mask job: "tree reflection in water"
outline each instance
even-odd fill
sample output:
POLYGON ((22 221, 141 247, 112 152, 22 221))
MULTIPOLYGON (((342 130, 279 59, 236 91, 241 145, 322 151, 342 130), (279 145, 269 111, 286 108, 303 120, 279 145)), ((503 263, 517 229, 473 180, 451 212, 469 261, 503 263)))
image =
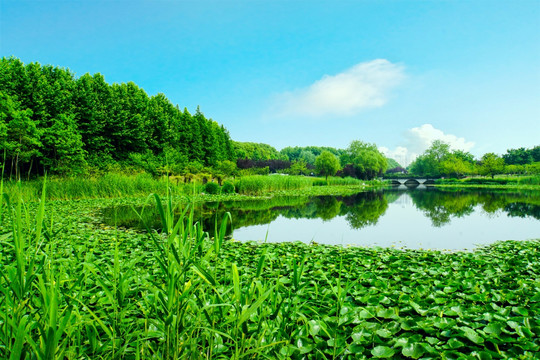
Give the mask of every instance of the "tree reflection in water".
MULTIPOLYGON (((206 203, 195 207, 195 218, 203 222, 204 229, 213 230, 216 219, 221 219, 226 212, 230 212, 233 220, 227 231, 227 235, 231 235, 233 230, 249 226, 269 224, 280 216, 289 219, 320 219, 327 221, 342 216, 354 230, 377 224, 388 208, 389 204, 404 196, 410 196, 415 207, 431 220, 433 226, 440 227, 450 223, 453 218, 460 218, 472 214, 478 207, 488 214, 492 214, 502 211, 513 217, 532 217, 540 220, 540 192, 520 192, 473 190, 442 190, 435 187, 402 191, 390 189, 363 192, 350 196, 288 197, 277 197, 263 200, 231 201, 220 203, 206 203)), ((126 206, 104 209, 103 214, 104 222, 113 225, 128 227, 145 228, 131 208, 126 206)), ((144 210, 144 220, 151 228, 160 229, 159 217, 154 208, 150 207, 144 210)))
POLYGON ((433 226, 439 227, 449 223, 452 218, 459 218, 472 214, 479 205, 484 212, 491 214, 501 211, 506 212, 508 216, 526 217, 530 216, 536 219, 540 219, 540 192, 534 191, 511 192, 507 191, 471 190, 459 189, 461 190, 444 190, 433 188, 429 188, 422 191, 417 191, 413 190, 409 192, 415 206, 431 219, 433 226))

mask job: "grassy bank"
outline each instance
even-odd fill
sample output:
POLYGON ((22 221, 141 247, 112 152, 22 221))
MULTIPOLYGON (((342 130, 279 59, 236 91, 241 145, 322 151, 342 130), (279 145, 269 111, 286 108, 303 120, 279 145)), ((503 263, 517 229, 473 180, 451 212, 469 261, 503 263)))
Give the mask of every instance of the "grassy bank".
MULTIPOLYGON (((168 188, 172 188, 176 193, 190 193, 194 185, 190 186, 169 181, 165 178, 154 178, 148 174, 126 175, 127 174, 110 173, 99 177, 52 178, 46 180, 47 184, 47 190, 46 195, 47 199, 52 200, 88 199, 97 198, 108 198, 132 196, 144 196, 150 193, 155 193, 165 195, 168 188)), ((5 192, 15 199, 20 196, 27 201, 32 201, 40 198, 45 178, 40 179, 20 182, 11 181, 4 181, 4 186, 5 192)), ((202 185, 195 185, 196 191, 200 191, 202 185)))
MULTIPOLYGON (((147 174, 141 174, 131 175, 115 173, 110 173, 103 176, 97 177, 53 178, 47 179, 47 186, 46 199, 51 200, 65 200, 134 197, 143 197, 150 193, 154 193, 164 196, 171 192, 177 195, 191 196, 198 196, 206 192, 205 186, 201 183, 194 182, 188 183, 179 182, 175 179, 155 178, 147 174)), ((378 182, 361 181, 356 179, 331 177, 327 181, 323 178, 300 176, 282 176, 278 175, 270 176, 255 175, 229 179, 229 183, 234 184, 234 194, 253 196, 270 195, 277 192, 289 192, 302 191, 306 193, 320 194, 340 192, 341 187, 361 189, 363 186, 382 185, 378 182)), ((4 181, 4 191, 13 199, 20 197, 26 201, 34 201, 40 198, 45 179, 40 179, 20 182, 10 181, 4 181)), ((216 196, 212 194, 206 194, 206 200, 216 196)), ((231 198, 224 194, 216 198, 231 198)), ((218 195, 221 187, 217 187, 218 195)))
POLYGON ((488 177, 475 177, 460 179, 439 179, 435 180, 435 185, 446 185, 469 186, 491 186, 496 187, 507 186, 511 187, 526 186, 540 186, 540 176, 536 175, 537 176, 501 176, 492 178, 488 177))
POLYGON ((209 239, 200 227, 192 223, 189 212, 173 220, 172 204, 166 201, 156 203, 166 227, 162 233, 143 234, 93 226, 85 220, 90 216, 78 202, 58 201, 47 205, 42 201, 27 208, 20 202, 4 204, 0 229, 0 270, 0 358, 189 359, 263 359, 464 358, 534 358, 540 349, 536 340, 540 330, 540 268, 532 265, 540 263, 540 240, 503 242, 471 252, 404 251, 378 248, 349 248, 299 244, 262 244, 229 242, 218 236, 216 240, 209 239))

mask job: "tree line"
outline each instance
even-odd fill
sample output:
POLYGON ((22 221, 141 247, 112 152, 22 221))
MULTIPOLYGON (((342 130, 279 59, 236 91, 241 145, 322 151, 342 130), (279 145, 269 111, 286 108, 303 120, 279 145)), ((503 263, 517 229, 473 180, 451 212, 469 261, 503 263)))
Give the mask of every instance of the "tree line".
POLYGON ((295 175, 307 175, 316 173, 327 177, 335 175, 370 180, 383 174, 389 165, 400 166, 395 160, 388 159, 378 150, 376 145, 354 140, 347 149, 337 149, 330 147, 309 146, 305 147, 287 147, 279 151, 267 144, 247 143, 235 143, 235 148, 242 149, 236 153, 240 156, 237 160, 237 167, 242 170, 251 170, 251 173, 273 173, 277 172, 295 175))
POLYGON ((451 150, 450 145, 437 139, 424 153, 415 159, 408 168, 408 172, 414 175, 432 177, 462 177, 466 175, 484 175, 493 177, 498 174, 540 174, 540 145, 530 149, 521 148, 517 149, 509 149, 506 154, 500 156, 494 153, 486 153, 479 159, 475 159, 471 153, 458 150, 451 150))
POLYGON ((213 120, 206 118, 198 107, 194 115, 172 104, 162 93, 150 96, 133 82, 109 85, 101 74, 86 74, 78 78, 68 69, 34 63, 24 64, 17 58, 1 58, 0 63, 0 150, 5 158, 5 172, 17 177, 48 173, 65 174, 82 174, 93 168, 102 169, 125 165, 136 167, 154 173, 171 165, 179 168, 209 166, 227 160, 235 161, 236 157, 233 143, 227 130, 213 120))
POLYGON ((458 150, 451 151, 448 144, 437 140, 405 170, 396 161, 385 157, 375 145, 356 140, 345 149, 315 146, 283 148, 280 152, 268 144, 232 141, 227 130, 212 119, 207 119, 198 107, 193 114, 174 105, 161 93, 150 96, 134 83, 108 84, 101 74, 86 74, 78 78, 68 69, 33 63, 25 64, 12 57, 0 59, 0 156, 4 156, 4 171, 11 177, 22 178, 48 173, 66 175, 84 174, 94 170, 138 169, 157 175, 164 173, 188 174, 193 173, 218 173, 224 176, 236 174, 238 169, 247 174, 277 172, 292 174, 313 174, 347 176, 368 180, 384 174, 388 170, 393 173, 408 171, 415 175, 435 177, 448 176, 459 177, 471 174, 495 175, 503 172, 517 174, 540 172, 540 147, 509 149, 502 157, 492 153, 486 154, 477 161, 471 153, 458 150))

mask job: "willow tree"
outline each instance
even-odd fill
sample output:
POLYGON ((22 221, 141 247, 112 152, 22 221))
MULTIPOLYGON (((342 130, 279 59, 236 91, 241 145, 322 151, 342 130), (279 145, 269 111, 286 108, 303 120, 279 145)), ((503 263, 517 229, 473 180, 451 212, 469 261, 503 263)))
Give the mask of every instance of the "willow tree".
POLYGON ((379 175, 382 175, 386 170, 388 165, 386 158, 377 148, 375 144, 365 143, 361 141, 355 140, 349 146, 341 157, 341 162, 342 166, 352 166, 356 177, 368 180, 372 179, 379 175))

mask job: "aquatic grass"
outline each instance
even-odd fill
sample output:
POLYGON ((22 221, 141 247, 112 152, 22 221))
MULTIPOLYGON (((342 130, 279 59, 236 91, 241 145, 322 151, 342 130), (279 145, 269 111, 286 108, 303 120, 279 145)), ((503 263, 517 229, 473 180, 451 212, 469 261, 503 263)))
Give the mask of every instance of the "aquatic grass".
POLYGON ((296 192, 301 191, 316 192, 325 191, 312 188, 322 188, 331 187, 327 192, 339 192, 343 190, 339 187, 355 187, 357 188, 367 186, 381 186, 385 184, 378 180, 373 180, 369 181, 356 179, 348 177, 347 178, 331 177, 327 180, 323 178, 300 176, 272 175, 255 175, 251 176, 244 176, 237 179, 235 183, 235 188, 239 194, 252 195, 259 195, 280 192, 296 192))
POLYGON ((313 184, 315 186, 334 186, 357 185, 359 186, 366 185, 366 181, 350 177, 340 178, 342 177, 328 177, 328 179, 320 178, 316 180, 313 184))
POLYGON ((0 301, 0 318, 2 322, 0 333, 1 346, 6 349, 4 354, 6 358, 13 359, 23 358, 32 353, 39 359, 49 359, 61 357, 67 344, 64 337, 67 325, 71 318, 71 310, 66 307, 60 307, 59 302, 60 293, 58 280, 54 275, 54 268, 51 261, 54 251, 49 244, 45 243, 50 230, 43 228, 45 217, 45 184, 42 190, 42 196, 33 221, 30 217, 28 210, 20 197, 12 207, 8 196, 6 200, 7 212, 11 219, 11 231, 4 235, 3 246, 7 246, 11 251, 2 255, 2 260, 13 260, 11 267, 3 264, 0 273, 3 285, 1 289, 3 296, 3 305, 0 301))
MULTIPOLYGON (((169 188, 173 188, 177 193, 190 194, 195 187, 199 194, 202 189, 202 185, 193 183, 189 184, 170 182, 167 177, 161 178, 154 178, 150 175, 145 173, 132 175, 113 173, 108 173, 99 177, 47 178, 47 193, 46 195, 48 200, 60 200, 125 197, 132 196, 145 196, 150 193, 157 193, 165 197, 169 188)), ((21 182, 4 182, 4 192, 14 199, 20 197, 26 201, 32 201, 40 197, 45 179, 40 177, 40 179, 21 182)))
POLYGON ((442 185, 479 186, 506 186, 510 187, 527 186, 535 186, 540 185, 540 176, 536 175, 530 176, 501 176, 493 178, 487 177, 475 177, 460 179, 439 179, 435 180, 435 185, 442 185))
POLYGON ((540 329, 540 305, 539 240, 500 242, 468 252, 446 252, 354 247, 342 247, 295 243, 241 243, 224 240, 222 228, 232 220, 228 216, 218 219, 216 236, 212 238, 195 218, 193 206, 178 203, 170 193, 164 198, 155 194, 145 199, 147 204, 155 207, 165 228, 139 233, 114 227, 101 227, 83 222, 90 202, 46 202, 45 190, 40 202, 26 203, 9 199, 0 229, 0 292, 0 358, 135 359, 261 359, 320 358, 338 359, 379 358, 534 358, 540 349, 537 340, 540 329))
POLYGON ((264 193, 281 190, 296 190, 311 187, 313 184, 314 178, 302 176, 272 175, 255 175, 251 176, 245 176, 238 178, 234 184, 237 192, 240 194, 253 195, 260 195, 264 193))

